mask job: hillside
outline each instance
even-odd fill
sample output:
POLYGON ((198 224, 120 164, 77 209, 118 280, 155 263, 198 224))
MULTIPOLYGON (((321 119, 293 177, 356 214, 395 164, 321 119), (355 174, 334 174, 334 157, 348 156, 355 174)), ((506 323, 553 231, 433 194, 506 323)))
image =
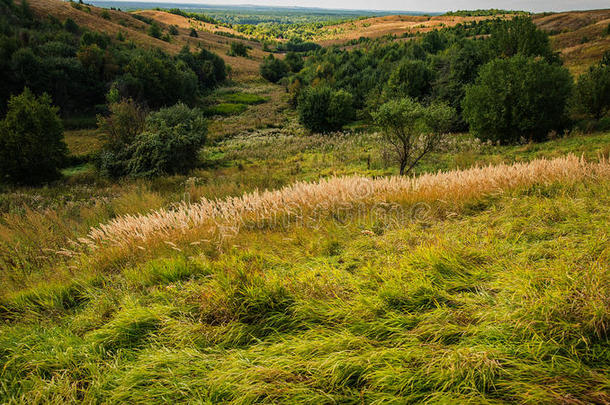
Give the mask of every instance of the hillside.
POLYGON ((138 46, 149 47, 157 47, 174 54, 179 52, 184 45, 189 45, 192 49, 201 46, 221 56, 233 69, 234 78, 242 80, 250 80, 257 76, 260 63, 265 54, 262 50, 261 45, 256 42, 230 38, 210 32, 208 25, 199 22, 195 23, 183 17, 163 12, 144 11, 139 14, 154 18, 166 33, 169 25, 177 25, 179 34, 173 37, 170 43, 152 37, 147 34, 149 24, 137 19, 130 13, 119 11, 104 9, 88 5, 79 10, 62 0, 30 0, 30 5, 35 14, 42 17, 49 15, 63 21, 68 18, 72 18, 77 24, 95 31, 103 32, 115 37, 122 32, 126 39, 134 41, 138 46), (243 58, 227 56, 231 42, 242 42, 251 47, 250 58, 243 58), (198 38, 189 37, 191 25, 198 30, 198 38), (109 19, 102 18, 102 12, 108 13, 109 19))
POLYGON ((590 11, 549 14, 542 14, 534 16, 534 22, 542 29, 550 33, 552 42, 555 49, 561 52, 566 63, 573 71, 580 73, 584 71, 591 65, 600 60, 604 53, 610 49, 610 10, 594 10, 590 11))
MULTIPOLYGON (((568 67, 575 73, 581 73, 594 63, 600 60, 606 50, 610 50, 610 35, 607 28, 610 23, 610 10, 593 10, 558 13, 549 13, 533 15, 534 22, 542 29, 550 33, 553 46, 564 58, 568 67)), ((387 35, 395 35, 399 37, 406 33, 424 33, 435 29, 439 29, 475 21, 484 21, 495 17, 420 16, 395 15, 383 17, 370 18, 324 27, 315 41, 324 46, 339 44, 362 37, 377 38, 387 35)), ((512 18, 507 15, 498 18, 512 18)))
POLYGON ((321 30, 320 39, 316 41, 324 46, 339 44, 362 37, 375 38, 381 37, 387 35, 395 35, 400 36, 405 33, 422 33, 445 27, 451 27, 456 25, 474 21, 484 21, 492 17, 468 17, 446 16, 436 16, 430 17, 422 16, 400 15, 390 16, 370 18, 325 27, 321 30))

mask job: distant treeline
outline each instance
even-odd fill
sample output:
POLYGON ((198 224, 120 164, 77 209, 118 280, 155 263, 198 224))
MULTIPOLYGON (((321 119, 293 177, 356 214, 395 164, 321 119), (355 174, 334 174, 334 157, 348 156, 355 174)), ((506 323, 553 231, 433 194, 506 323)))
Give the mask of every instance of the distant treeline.
POLYGON ((529 13, 525 11, 508 10, 496 9, 479 9, 477 10, 465 10, 451 11, 444 14, 447 16, 471 17, 486 16, 511 15, 528 15, 529 13))

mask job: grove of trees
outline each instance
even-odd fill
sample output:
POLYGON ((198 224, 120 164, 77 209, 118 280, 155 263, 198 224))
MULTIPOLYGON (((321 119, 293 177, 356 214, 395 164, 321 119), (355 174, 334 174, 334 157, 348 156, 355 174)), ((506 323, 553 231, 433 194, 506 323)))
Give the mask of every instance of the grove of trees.
MULTIPOLYGON (((34 18, 27 8, 16 4, 11 0, 2 0, 0 14, 0 75, 2 82, 0 89, 0 114, 6 112, 9 96, 21 93, 26 86, 35 94, 48 93, 63 116, 93 114, 103 109, 106 93, 113 87, 119 90, 122 97, 131 98, 154 109, 182 102, 192 104, 199 94, 207 92, 226 79, 226 68, 223 60, 217 55, 202 49, 193 52, 186 48, 175 57, 157 49, 153 50, 141 49, 130 43, 112 38, 104 33, 94 32, 78 26, 70 17, 62 22, 52 17, 44 18, 34 18)), ((151 34, 155 34, 155 24, 150 26, 151 34)))

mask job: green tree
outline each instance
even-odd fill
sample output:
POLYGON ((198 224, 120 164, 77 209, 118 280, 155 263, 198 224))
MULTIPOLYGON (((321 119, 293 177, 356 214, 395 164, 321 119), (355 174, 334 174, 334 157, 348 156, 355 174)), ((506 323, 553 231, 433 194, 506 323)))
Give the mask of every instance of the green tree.
POLYGON ((169 34, 175 36, 179 34, 179 33, 178 29, 176 25, 171 25, 169 28, 169 34))
POLYGON ((156 176, 165 174, 184 173, 197 166, 199 149, 205 144, 207 132, 207 126, 201 111, 197 109, 192 109, 181 103, 174 106, 162 109, 149 115, 146 121, 146 128, 144 132, 138 135, 129 149, 130 157, 126 167, 131 176, 156 176))
POLYGON ((23 184, 37 184, 60 177, 59 169, 65 161, 67 149, 63 139, 63 129, 57 107, 53 107, 51 99, 46 93, 38 98, 26 87, 22 94, 11 97, 8 103, 8 111, 4 120, 0 122, 0 175, 2 180, 10 183, 23 184))
POLYGON ((152 37, 159 39, 162 35, 162 30, 159 25, 155 22, 153 22, 150 26, 148 30, 148 34, 152 37))
POLYGON ((580 76, 575 87, 574 98, 574 105, 576 112, 589 115, 598 120, 604 116, 610 109, 610 66, 605 65, 601 65, 591 67, 588 72, 580 76))
POLYGON ((119 151, 129 146, 144 129, 146 116, 146 111, 131 99, 123 99, 122 101, 109 104, 110 115, 106 117, 99 115, 97 118, 99 130, 107 136, 106 149, 115 152, 119 151))
POLYGON ((284 60, 287 64, 291 72, 296 73, 297 73, 303 69, 304 63, 303 58, 298 53, 294 52, 288 52, 286 55, 284 60))
POLYGON ((444 104, 436 103, 426 107, 411 98, 403 98, 398 100, 392 100, 382 105, 377 112, 373 113, 373 118, 375 122, 382 130, 385 140, 399 165, 399 171, 401 175, 409 174, 425 155, 436 150, 441 141, 453 124, 456 114, 454 109, 444 104))
POLYGON ((246 57, 248 56, 248 47, 244 44, 240 42, 232 42, 230 46, 230 50, 228 54, 231 56, 246 57))
POLYGON ((469 123, 471 131, 483 140, 499 141, 505 143, 515 142, 522 138, 540 141, 545 139, 549 131, 559 129, 565 122, 566 104, 572 92, 572 78, 568 70, 560 66, 550 64, 540 59, 519 55, 509 59, 497 59, 482 67, 476 83, 468 87, 463 102, 464 118, 469 123))
POLYGON ((69 18, 67 18, 64 23, 64 29, 69 32, 71 33, 75 33, 75 34, 79 32, 79 27, 73 19, 69 18))
POLYGON ((191 28, 189 35, 190 37, 194 37, 197 38, 198 36, 198 35, 197 31, 193 28, 191 28))
POLYGON ((300 122, 309 130, 315 132, 327 132, 339 130, 354 118, 353 98, 351 94, 344 90, 333 91, 330 87, 324 86, 311 87, 301 93, 298 103, 298 110, 300 122))
POLYGON ((271 82, 276 83, 288 74, 289 70, 288 64, 284 61, 276 58, 272 54, 265 58, 260 66, 260 70, 262 77, 271 82))
POLYGON ((490 43, 491 49, 495 56, 509 58, 519 54, 526 56, 541 56, 551 63, 559 62, 559 59, 552 49, 549 38, 547 33, 537 28, 530 17, 526 16, 518 16, 512 19, 500 21, 495 24, 491 34, 490 43))
POLYGON ((433 78, 433 73, 428 67, 425 62, 417 60, 404 60, 399 65, 392 73, 389 78, 385 90, 388 98, 408 97, 420 99, 430 92, 433 78))

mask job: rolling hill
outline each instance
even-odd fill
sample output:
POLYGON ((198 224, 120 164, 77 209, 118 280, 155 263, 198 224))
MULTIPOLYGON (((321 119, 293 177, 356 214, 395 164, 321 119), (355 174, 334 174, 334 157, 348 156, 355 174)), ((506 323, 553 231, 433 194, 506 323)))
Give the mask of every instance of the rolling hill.
MULTIPOLYGON (((95 31, 104 32, 115 38, 121 31, 127 41, 131 40, 139 46, 148 47, 157 47, 173 54, 178 53, 183 46, 188 45, 192 48, 201 46, 221 56, 232 68, 233 79, 248 80, 258 76, 258 71, 261 60, 266 54, 259 43, 238 38, 230 38, 212 32, 212 25, 203 23, 180 16, 160 11, 144 11, 132 14, 127 12, 105 9, 89 5, 83 5, 78 9, 67 2, 60 0, 30 0, 30 7, 37 16, 52 16, 63 22, 68 18, 72 19, 79 25, 95 31), (171 37, 170 43, 147 35, 149 24, 135 17, 137 15, 154 19, 166 33, 170 25, 177 25, 179 34, 171 37), (227 56, 231 42, 242 42, 251 48, 248 58, 227 56), (189 36, 191 26, 198 30, 198 39, 189 36)), ((231 34, 231 30, 223 28, 214 29, 231 34)))

